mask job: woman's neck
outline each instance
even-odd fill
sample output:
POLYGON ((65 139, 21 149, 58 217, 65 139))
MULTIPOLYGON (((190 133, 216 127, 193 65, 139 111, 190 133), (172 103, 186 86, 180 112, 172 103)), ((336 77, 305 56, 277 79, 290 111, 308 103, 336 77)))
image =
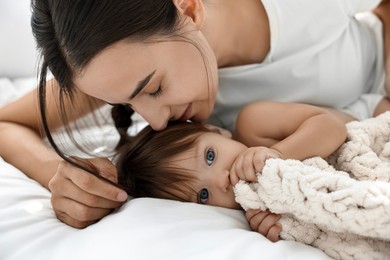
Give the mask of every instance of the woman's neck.
POLYGON ((205 10, 205 23, 202 31, 208 41, 216 56, 219 67, 225 67, 242 65, 262 62, 269 51, 270 47, 270 35, 268 17, 260 0, 212 0, 204 2, 205 10))

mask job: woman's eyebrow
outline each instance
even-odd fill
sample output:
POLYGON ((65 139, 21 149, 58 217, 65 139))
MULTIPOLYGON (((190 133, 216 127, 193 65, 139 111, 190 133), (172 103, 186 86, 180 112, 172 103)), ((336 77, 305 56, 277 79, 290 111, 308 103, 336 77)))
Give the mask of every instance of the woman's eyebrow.
POLYGON ((155 74, 156 70, 155 70, 147 76, 145 78, 138 82, 137 86, 134 91, 129 97, 129 100, 133 99, 135 96, 139 94, 142 90, 149 82, 154 74, 155 74))

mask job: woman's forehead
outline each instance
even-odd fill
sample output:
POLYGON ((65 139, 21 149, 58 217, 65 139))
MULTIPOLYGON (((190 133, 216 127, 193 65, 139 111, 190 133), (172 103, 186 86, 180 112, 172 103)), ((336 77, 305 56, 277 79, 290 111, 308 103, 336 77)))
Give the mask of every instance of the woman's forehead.
POLYGON ((142 42, 124 41, 120 41, 115 43, 103 50, 93 58, 89 64, 83 69, 76 79, 78 82, 82 81, 83 85, 88 85, 87 83, 92 81, 95 84, 96 79, 107 84, 112 83, 112 81, 122 74, 134 79, 133 85, 135 85, 141 80, 154 71, 157 71, 157 74, 161 74, 167 71, 174 70, 174 66, 180 66, 182 56, 190 56, 188 51, 194 51, 192 47, 187 43, 171 41, 146 43, 142 42))
MULTIPOLYGON (((145 82, 145 78, 149 78, 148 76, 157 72, 156 63, 150 60, 150 55, 142 48, 138 48, 138 45, 130 46, 123 44, 118 44, 104 50, 91 60, 91 62, 75 77, 74 81, 77 87, 87 94, 100 98, 103 98, 101 93, 108 94, 107 89, 118 91, 122 90, 127 92, 121 95, 131 96, 131 92, 136 89, 140 82, 145 82)), ((111 103, 116 103, 114 99, 111 103)))

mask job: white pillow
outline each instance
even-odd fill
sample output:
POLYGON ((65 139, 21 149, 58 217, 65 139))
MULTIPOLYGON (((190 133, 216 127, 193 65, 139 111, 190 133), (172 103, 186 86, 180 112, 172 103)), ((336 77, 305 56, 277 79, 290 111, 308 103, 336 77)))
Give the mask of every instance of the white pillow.
POLYGON ((37 54, 35 42, 32 33, 30 22, 31 17, 30 4, 30 0, 1 0, 0 5, 0 77, 7 77, 11 78, 32 76, 36 75, 37 54))
POLYGON ((308 259, 329 259, 323 252, 318 249, 294 242, 284 241, 273 243, 257 233, 248 231, 248 225, 241 211, 174 201, 155 199, 135 199, 127 203, 118 211, 104 218, 100 222, 81 230, 72 228, 57 220, 52 210, 50 202, 50 193, 45 189, 12 166, 6 163, 0 157, 0 260, 41 260, 116 259, 159 259, 163 260, 182 259, 287 259, 295 260, 308 259))

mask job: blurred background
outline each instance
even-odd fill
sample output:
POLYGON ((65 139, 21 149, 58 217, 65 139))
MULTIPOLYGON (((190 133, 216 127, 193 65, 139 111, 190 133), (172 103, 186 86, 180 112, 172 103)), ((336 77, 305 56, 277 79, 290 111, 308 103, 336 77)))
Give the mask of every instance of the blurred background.
POLYGON ((30 23, 31 14, 30 7, 30 0, 0 0, 0 78, 6 77, 12 79, 16 78, 36 76, 37 54, 35 46, 35 42, 32 35, 30 23))

